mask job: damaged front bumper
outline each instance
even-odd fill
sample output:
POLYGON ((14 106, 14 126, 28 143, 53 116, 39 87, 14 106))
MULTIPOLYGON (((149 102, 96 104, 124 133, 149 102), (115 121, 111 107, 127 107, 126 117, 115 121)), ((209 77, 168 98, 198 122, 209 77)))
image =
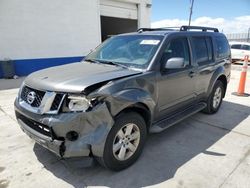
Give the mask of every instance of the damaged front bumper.
POLYGON ((103 154, 104 147, 106 140, 108 134, 114 122, 112 117, 105 103, 101 103, 97 105, 90 111, 86 112, 66 113, 62 113, 51 115, 44 115, 36 114, 27 110, 23 108, 19 105, 18 100, 15 100, 15 106, 16 118, 21 128, 28 136, 34 140, 39 144, 63 158, 76 157, 89 156, 91 152, 95 156, 101 157, 103 154), (74 139, 69 139, 68 135, 73 132, 77 134, 74 139))

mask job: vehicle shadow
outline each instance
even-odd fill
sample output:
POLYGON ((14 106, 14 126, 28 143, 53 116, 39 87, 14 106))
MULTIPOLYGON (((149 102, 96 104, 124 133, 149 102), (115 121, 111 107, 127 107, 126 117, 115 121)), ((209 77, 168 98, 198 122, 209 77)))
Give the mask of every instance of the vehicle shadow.
POLYGON ((250 108, 246 106, 224 101, 219 112, 213 115, 206 115, 199 113, 168 129, 161 133, 149 135, 149 136, 142 155, 136 163, 127 169, 119 172, 113 172, 101 167, 98 165, 92 165, 83 168, 72 166, 69 163, 60 161, 51 153, 37 144, 34 145, 34 151, 39 161, 50 171, 57 177, 65 181, 75 187, 94 186, 121 187, 140 187, 158 184, 173 178, 177 170, 183 165, 194 157, 201 153, 208 155, 215 155, 219 157, 222 157, 226 155, 225 153, 218 153, 207 151, 208 148, 228 133, 250 115, 250 108), (235 113, 235 117, 231 115, 235 113), (203 123, 201 122, 209 122, 210 123, 203 123))

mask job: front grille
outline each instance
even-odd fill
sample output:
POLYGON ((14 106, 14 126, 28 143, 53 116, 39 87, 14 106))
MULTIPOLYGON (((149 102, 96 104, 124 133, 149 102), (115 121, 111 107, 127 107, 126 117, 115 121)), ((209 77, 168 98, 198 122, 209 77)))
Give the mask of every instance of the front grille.
POLYGON ((30 88, 31 87, 25 86, 22 88, 21 95, 21 99, 23 100, 29 104, 28 99, 28 94, 33 91, 36 94, 35 97, 34 101, 30 104, 33 107, 39 107, 43 98, 45 94, 45 92, 43 91, 38 90, 30 88))
POLYGON ((58 110, 58 109, 63 98, 64 94, 56 94, 56 95, 50 109, 51 111, 58 110))
POLYGON ((24 122, 26 125, 40 133, 49 137, 54 138, 55 136, 52 130, 49 126, 43 124, 30 119, 21 114, 16 111, 15 114, 16 112, 16 117, 24 122))

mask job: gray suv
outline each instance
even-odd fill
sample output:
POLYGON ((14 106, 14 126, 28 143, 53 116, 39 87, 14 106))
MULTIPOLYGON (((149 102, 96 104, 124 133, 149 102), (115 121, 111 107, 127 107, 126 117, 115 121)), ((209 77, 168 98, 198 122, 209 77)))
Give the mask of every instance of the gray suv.
POLYGON ((163 28, 155 29, 141 28, 136 32, 115 36, 105 41, 92 52, 81 62, 50 68, 33 73, 26 78, 15 101, 16 118, 22 130, 39 144, 63 158, 80 158, 84 156, 90 156, 95 158, 104 166, 112 170, 121 170, 133 164, 141 154, 148 134, 160 132, 195 113, 202 111, 209 114, 217 113, 225 94, 230 77, 231 58, 229 45, 226 37, 215 28, 188 26, 183 26, 177 29, 163 28))

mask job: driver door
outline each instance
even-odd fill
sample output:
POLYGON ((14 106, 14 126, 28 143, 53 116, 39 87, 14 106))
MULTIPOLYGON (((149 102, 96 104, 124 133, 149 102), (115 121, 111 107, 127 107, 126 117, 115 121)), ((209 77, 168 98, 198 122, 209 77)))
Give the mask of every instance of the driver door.
POLYGON ((186 37, 179 37, 173 39, 168 42, 161 58, 161 70, 159 75, 158 73, 158 120, 163 119, 166 115, 170 115, 180 110, 185 108, 195 102, 195 81, 194 77, 196 76, 194 69, 191 64, 190 48, 189 47, 188 41, 186 37), (184 67, 176 69, 166 69, 164 68, 167 61, 172 58, 184 58, 184 67))

